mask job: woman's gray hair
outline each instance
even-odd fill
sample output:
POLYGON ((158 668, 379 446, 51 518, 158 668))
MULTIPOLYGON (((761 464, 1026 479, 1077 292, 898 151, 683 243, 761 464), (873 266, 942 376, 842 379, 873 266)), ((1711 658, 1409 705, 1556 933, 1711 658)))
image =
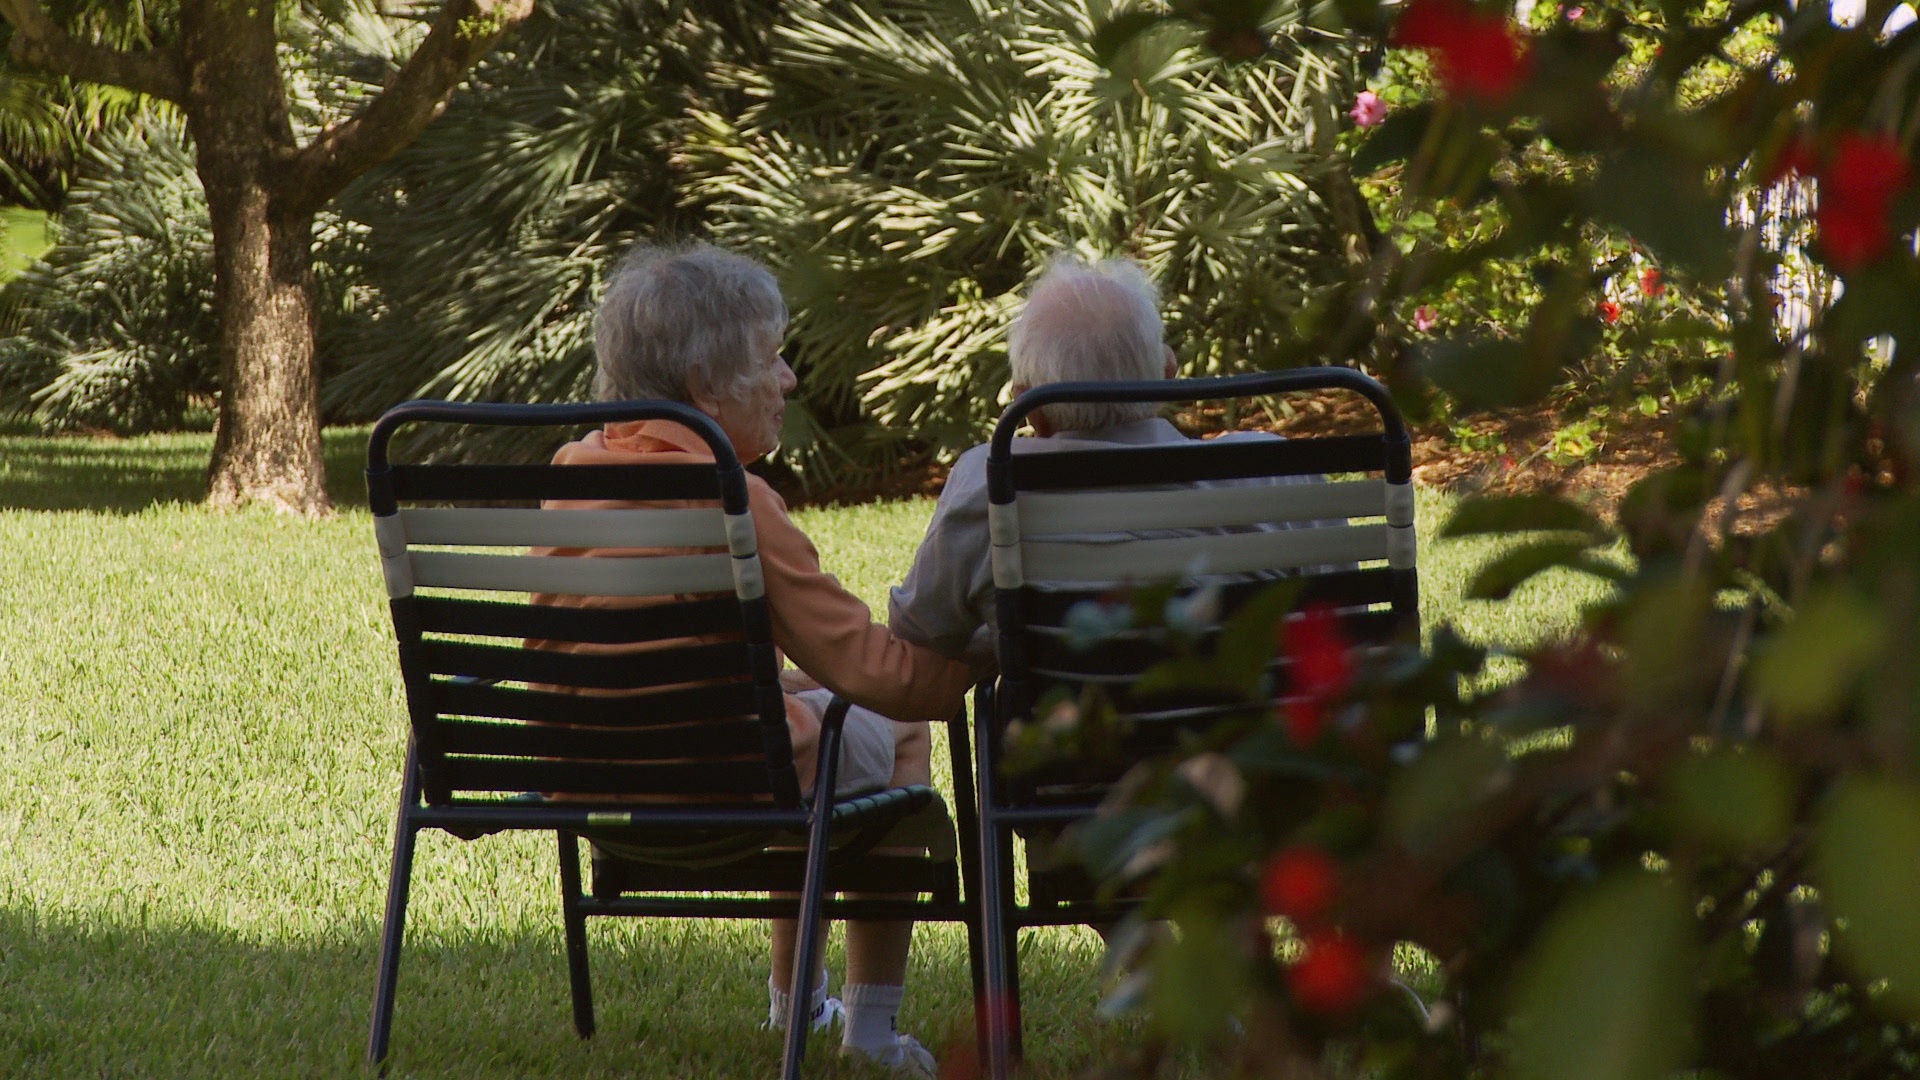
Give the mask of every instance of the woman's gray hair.
POLYGON ((640 244, 623 258, 608 282, 595 319, 596 373, 593 392, 598 400, 665 399, 691 404, 696 393, 734 399, 750 386, 783 337, 789 315, 772 272, 757 262, 706 244, 675 247, 640 244))
MULTIPOLYGON (((1030 288, 1026 303, 1008 333, 1012 383, 1030 388, 1063 381, 1132 381, 1164 378, 1166 358, 1157 289, 1141 267, 1131 259, 1113 258, 1090 264, 1070 255, 1054 260, 1030 288)), ((1070 403, 1048 406, 1044 412, 1057 430, 1083 431, 1153 416, 1158 407, 1150 403, 1070 403)))

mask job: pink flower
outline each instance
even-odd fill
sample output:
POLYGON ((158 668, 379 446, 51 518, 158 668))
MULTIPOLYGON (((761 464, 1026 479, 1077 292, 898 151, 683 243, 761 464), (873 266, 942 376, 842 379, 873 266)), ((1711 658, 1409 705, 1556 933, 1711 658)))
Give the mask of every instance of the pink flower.
POLYGON ((1429 306, 1422 305, 1414 311, 1414 325, 1417 330, 1424 333, 1432 331, 1437 324, 1437 316, 1433 309, 1429 306))
POLYGON ((1361 91, 1357 95, 1349 114, 1355 125, 1361 128, 1371 128, 1383 122, 1387 114, 1387 105, 1373 91, 1361 91))
POLYGON ((1585 13, 1584 7, 1576 5, 1565 10, 1565 17, 1570 21, 1576 21, 1583 17, 1585 13))

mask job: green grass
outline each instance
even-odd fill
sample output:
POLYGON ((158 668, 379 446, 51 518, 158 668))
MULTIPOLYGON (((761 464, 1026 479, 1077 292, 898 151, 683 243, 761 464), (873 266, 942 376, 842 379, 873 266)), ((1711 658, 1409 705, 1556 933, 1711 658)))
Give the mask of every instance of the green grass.
MULTIPOLYGON (((328 521, 208 513, 193 505, 210 440, 199 434, 123 440, 0 438, 0 808, 0 1076, 93 1077, 358 1076, 406 726, 369 522, 355 505, 360 431, 328 435, 342 513, 328 521)), ((777 1040, 753 1030, 764 1011, 765 927, 758 923, 599 921, 590 928, 601 1034, 584 1044, 570 1032, 551 839, 495 836, 466 844, 428 832, 418 854, 390 1072, 397 1077, 767 1076, 776 1065, 777 1040)), ((1020 950, 1033 1076, 1071 1076, 1119 1051, 1128 1029, 1092 1022, 1099 942, 1086 930, 1028 934, 1020 950)), ((910 558, 932 504, 920 501, 799 513, 828 567, 878 609, 910 558)), ((1427 619, 1456 617, 1478 634, 1518 629, 1537 636, 1567 625, 1582 592, 1570 582, 1544 582, 1503 615, 1457 600, 1473 552, 1424 549, 1427 619)), ((904 1027, 937 1048, 963 1036, 971 1021, 964 938, 956 927, 926 926, 917 937, 904 1027)), ((809 1076, 880 1075, 834 1059, 822 1043, 809 1076)), ((1438 521, 1443 503, 1427 497, 1422 518, 1438 521)))

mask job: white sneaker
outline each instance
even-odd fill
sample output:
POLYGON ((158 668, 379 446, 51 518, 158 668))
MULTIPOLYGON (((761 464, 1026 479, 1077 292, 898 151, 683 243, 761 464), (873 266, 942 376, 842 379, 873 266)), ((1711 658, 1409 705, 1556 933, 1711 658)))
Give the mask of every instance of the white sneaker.
POLYGON ((937 1066, 934 1056, 912 1036, 897 1033, 892 1043, 875 1050, 843 1044, 840 1051, 842 1055, 858 1053, 879 1064, 908 1076, 936 1080, 937 1066))
MULTIPOLYGON (((820 1032, 837 1023, 844 1023, 845 1009, 840 999, 828 995, 816 1004, 809 1022, 809 1029, 814 1032, 820 1032)), ((761 1030, 785 1031, 788 1017, 784 1011, 775 1009, 770 1005, 768 1018, 761 1026, 761 1030)))

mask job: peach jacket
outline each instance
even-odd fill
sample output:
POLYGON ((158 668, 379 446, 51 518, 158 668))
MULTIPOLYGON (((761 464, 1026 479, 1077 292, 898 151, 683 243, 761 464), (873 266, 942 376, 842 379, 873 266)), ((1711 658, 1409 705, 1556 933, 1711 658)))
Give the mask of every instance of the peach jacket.
MULTIPOLYGON (((961 706, 970 681, 969 667, 895 637, 886 626, 874 623, 869 608, 821 568, 817 549, 790 518, 784 501, 762 479, 749 473, 747 484, 775 646, 804 673, 851 702, 893 719, 907 721, 951 718, 961 706)), ((680 424, 659 420, 613 424, 558 449, 554 464, 685 464, 714 460, 702 438, 680 424)), ((811 784, 819 738, 819 717, 789 694, 786 712, 802 788, 811 784)), ((595 606, 622 602, 601 597, 535 596, 535 603, 595 606)), ((595 646, 543 641, 547 648, 589 649, 595 646)), ((568 508, 611 507, 613 503, 566 502, 568 508)))

